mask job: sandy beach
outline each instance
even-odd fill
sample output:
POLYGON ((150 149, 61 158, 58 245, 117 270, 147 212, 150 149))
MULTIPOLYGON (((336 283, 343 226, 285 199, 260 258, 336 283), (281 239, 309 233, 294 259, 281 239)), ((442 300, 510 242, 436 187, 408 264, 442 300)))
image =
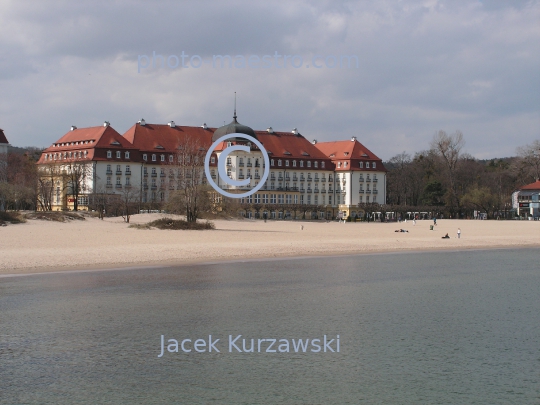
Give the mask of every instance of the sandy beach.
MULTIPOLYGON (((198 231, 146 230, 130 228, 119 218, 107 218, 103 220, 87 217, 84 221, 76 220, 63 223, 39 220, 28 220, 25 224, 10 225, 0 228, 0 274, 18 274, 85 269, 184 264, 216 261, 299 256, 333 255, 420 250, 454 250, 529 247, 540 247, 540 221, 507 221, 439 220, 434 230, 430 230, 431 221, 425 220, 415 223, 354 223, 285 221, 235 220, 215 220, 216 230, 198 231), (407 229, 408 233, 394 232, 398 228, 407 229), (457 238, 457 228, 461 228, 461 239, 457 238), (441 239, 447 232, 451 239, 441 239)), ((131 223, 145 223, 166 215, 160 214, 140 214, 132 217, 131 223)))

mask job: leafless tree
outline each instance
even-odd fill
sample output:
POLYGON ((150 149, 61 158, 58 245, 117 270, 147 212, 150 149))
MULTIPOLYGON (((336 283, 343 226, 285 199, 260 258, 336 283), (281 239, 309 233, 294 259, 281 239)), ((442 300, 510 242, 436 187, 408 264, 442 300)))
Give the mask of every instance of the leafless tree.
POLYGON ((446 173, 446 177, 450 194, 449 197, 452 206, 459 208, 459 200, 456 181, 456 174, 460 157, 461 151, 465 143, 462 132, 458 131, 451 135, 449 135, 444 131, 440 130, 435 134, 431 144, 432 150, 440 157, 446 173))
POLYGON ((130 218, 133 213, 137 212, 138 203, 140 198, 140 187, 138 186, 126 185, 122 190, 119 200, 121 207, 122 212, 122 216, 125 222, 128 223, 130 222, 130 218))
POLYGON ((517 162, 517 168, 522 172, 524 179, 522 180, 526 183, 533 182, 540 178, 540 140, 535 140, 530 144, 517 148, 518 159, 517 162))

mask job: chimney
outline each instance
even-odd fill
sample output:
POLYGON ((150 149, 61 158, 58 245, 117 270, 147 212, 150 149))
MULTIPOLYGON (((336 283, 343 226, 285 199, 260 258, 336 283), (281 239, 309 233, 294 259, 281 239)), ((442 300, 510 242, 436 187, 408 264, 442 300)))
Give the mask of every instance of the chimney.
POLYGON ((206 130, 208 128, 206 123, 203 123, 201 127, 202 128, 206 130))
POLYGON ((103 126, 106 127, 110 126, 110 122, 108 121, 104 121, 103 126))
POLYGON ((354 142, 356 142, 357 138, 358 137, 353 136, 352 138, 351 136, 351 141, 354 142))
POLYGON ((297 129, 298 128, 294 128, 291 132, 296 135, 300 134, 299 133, 297 129))
POLYGON ((74 125, 72 125, 70 130, 73 131, 77 129, 78 128, 74 125))
POLYGON ((274 133, 274 131, 272 127, 271 126, 267 128, 267 132, 270 133, 274 133))
POLYGON ((175 122, 173 121, 171 121, 168 123, 169 127, 174 128, 175 126, 175 122))
POLYGON ((144 126, 146 124, 144 118, 140 118, 142 119, 137 122, 142 126, 144 126))
POLYGON ((317 139, 313 139, 312 143, 313 145, 317 144, 317 139))

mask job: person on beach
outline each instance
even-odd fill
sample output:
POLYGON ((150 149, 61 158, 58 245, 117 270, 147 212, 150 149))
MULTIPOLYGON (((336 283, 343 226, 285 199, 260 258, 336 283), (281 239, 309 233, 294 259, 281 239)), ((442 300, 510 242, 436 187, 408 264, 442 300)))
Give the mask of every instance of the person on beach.
POLYGON ((441 238, 444 239, 449 239, 450 238, 447 232, 446 235, 441 238))
POLYGON ((460 228, 458 228, 457 233, 457 237, 460 238, 461 232, 460 228))
POLYGON ((417 225, 416 224, 416 219, 413 219, 413 226, 417 225))
POLYGON ((436 221, 437 223, 437 219, 434 217, 433 219, 435 227, 437 225, 436 221))

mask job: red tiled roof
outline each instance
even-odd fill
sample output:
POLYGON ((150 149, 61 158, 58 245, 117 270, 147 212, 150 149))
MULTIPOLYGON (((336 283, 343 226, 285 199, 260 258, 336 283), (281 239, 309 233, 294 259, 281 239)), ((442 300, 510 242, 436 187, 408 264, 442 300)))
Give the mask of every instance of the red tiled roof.
POLYGON ((540 180, 537 180, 536 182, 526 185, 520 188, 520 190, 540 190, 540 180))
POLYGON ((184 143, 190 139, 199 142, 202 147, 209 148, 211 144, 212 135, 215 130, 214 128, 209 128, 205 129, 201 127, 180 126, 170 127, 169 125, 157 124, 149 124, 141 125, 138 122, 125 132, 123 136, 127 140, 132 143, 134 147, 141 150, 141 152, 176 152, 180 144, 184 143))
POLYGON ((50 147, 44 150, 42 155, 37 163, 45 163, 44 154, 53 153, 75 151, 87 151, 87 156, 85 160, 106 160, 104 149, 114 150, 119 149, 136 151, 134 146, 115 130, 109 126, 101 126, 97 127, 91 127, 71 130, 63 136, 50 147))
POLYGON ((361 161, 372 161, 377 162, 377 170, 387 171, 382 164, 382 160, 362 144, 356 140, 349 140, 347 141, 320 142, 314 145, 317 148, 327 157, 335 162, 342 161, 348 161, 351 163, 345 167, 336 167, 336 170, 348 171, 353 170, 362 170, 357 163, 361 161))
POLYGON ((2 129, 0 129, 0 143, 6 144, 10 144, 9 143, 2 129))
POLYGON ((328 157, 323 154, 318 148, 305 138, 303 136, 285 132, 279 132, 269 133, 265 131, 255 131, 258 139, 263 145, 266 150, 270 152, 269 156, 273 158, 287 158, 310 160, 315 160, 313 159, 329 161, 328 157))

